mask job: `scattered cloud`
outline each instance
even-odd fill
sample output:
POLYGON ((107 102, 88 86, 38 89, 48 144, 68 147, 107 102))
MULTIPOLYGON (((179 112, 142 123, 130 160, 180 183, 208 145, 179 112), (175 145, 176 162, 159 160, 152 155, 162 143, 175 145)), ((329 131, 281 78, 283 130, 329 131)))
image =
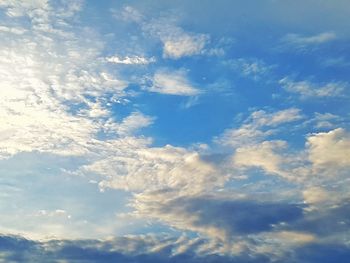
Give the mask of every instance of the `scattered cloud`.
MULTIPOLYGON (((7 164, 12 162, 13 170, 23 177, 8 175, 0 179, 2 217, 0 232, 21 234, 38 239, 45 237, 50 240, 31 241, 18 236, 0 236, 0 262, 72 262, 196 262, 320 262, 314 256, 320 248, 328 247, 319 254, 340 259, 349 255, 349 214, 348 173, 350 165, 350 136, 344 116, 339 115, 340 110, 330 107, 326 109, 302 108, 293 100, 287 109, 280 108, 284 100, 275 105, 277 111, 267 110, 266 101, 258 99, 236 103, 216 92, 211 99, 196 100, 204 91, 191 80, 213 81, 216 85, 229 86, 233 94, 235 89, 228 78, 220 82, 222 65, 214 57, 190 61, 191 56, 229 56, 225 49, 232 43, 224 38, 216 46, 212 35, 195 30, 197 26, 179 22, 180 17, 161 12, 151 17, 128 5, 112 14, 123 23, 118 33, 108 33, 108 25, 99 33, 100 26, 82 21, 75 14, 83 8, 83 1, 0 1, 3 14, 0 43, 0 173, 8 174, 7 164), (142 135, 142 129, 158 123, 156 105, 150 105, 156 96, 150 96, 150 102, 136 95, 144 92, 181 96, 186 108, 198 102, 198 110, 187 115, 212 114, 224 123, 226 115, 249 111, 249 116, 229 128, 223 123, 212 128, 218 136, 211 139, 175 145, 170 138, 165 138, 162 145, 155 138, 142 135), (127 53, 120 46, 119 33, 141 44, 142 48, 127 53), (210 61, 210 70, 194 66, 199 61, 210 61), (133 233, 153 233, 122 236, 126 229, 133 233), (101 214, 100 206, 110 209, 108 215, 101 214), (111 205, 120 199, 125 198, 117 209, 111 205), (73 199, 64 195, 78 190, 73 199), (105 46, 108 39, 113 39, 113 46, 105 46), (92 240, 77 240, 86 234, 92 240), (65 182, 58 188, 57 177, 65 182), (32 191, 41 195, 29 196, 32 191), (132 27, 129 33, 121 31, 132 27), (180 65, 192 70, 186 72, 180 65), (79 186, 65 190, 74 184, 79 186)), ((309 81, 296 81, 287 77, 278 81, 283 89, 304 99, 343 97, 349 85, 344 81, 330 81, 319 84, 309 81)), ((268 78, 272 67, 259 58, 245 57, 245 47, 240 59, 227 60, 231 68, 243 76, 258 81, 268 78)), ((311 36, 288 34, 282 40, 284 45, 298 49, 317 47, 338 39, 338 33, 327 32, 311 36)), ((211 130, 212 122, 192 128, 211 130)), ((165 122, 173 121, 170 113, 165 122)))

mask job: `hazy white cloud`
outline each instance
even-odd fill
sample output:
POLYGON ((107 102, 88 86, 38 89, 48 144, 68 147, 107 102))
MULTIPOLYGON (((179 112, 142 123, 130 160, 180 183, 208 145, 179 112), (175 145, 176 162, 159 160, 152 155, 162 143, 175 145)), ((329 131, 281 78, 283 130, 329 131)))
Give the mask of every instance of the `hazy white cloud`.
POLYGON ((338 97, 344 95, 344 90, 348 87, 348 83, 338 82, 331 82, 323 85, 319 85, 308 81, 303 81, 295 82, 288 78, 282 78, 279 82, 284 89, 289 92, 297 94, 303 99, 309 98, 322 97, 338 97))
POLYGON ((334 32, 326 32, 318 34, 309 36, 305 36, 297 34, 288 34, 284 37, 283 37, 282 41, 292 45, 300 46, 315 45, 326 43, 334 40, 338 37, 337 36, 334 32))
POLYGON ((187 96, 192 96, 200 94, 200 91, 190 83, 184 71, 159 71, 154 74, 152 82, 152 86, 148 88, 149 91, 159 93, 172 95, 187 96))
POLYGON ((227 65, 240 74, 245 77, 249 77, 255 80, 259 80, 264 76, 270 72, 272 68, 273 67, 268 65, 263 61, 258 59, 254 59, 238 58, 240 59, 230 60, 225 62, 227 65))
POLYGON ((309 204, 314 204, 325 203, 331 199, 331 194, 323 188, 314 186, 306 189, 303 192, 304 201, 309 204))
POLYGON ((273 238, 277 239, 276 241, 281 243, 285 245, 289 243, 289 244, 296 245, 303 245, 307 243, 311 243, 317 240, 316 236, 310 233, 301 232, 289 231, 279 231, 281 232, 276 232, 271 234, 270 237, 273 238))
POLYGON ((179 26, 177 24, 177 19, 169 14, 165 17, 160 17, 156 19, 149 19, 143 15, 140 11, 130 6, 125 6, 121 12, 115 10, 113 11, 115 18, 133 22, 139 24, 144 33, 154 38, 159 39, 163 47, 163 58, 178 59, 185 57, 207 53, 210 55, 222 54, 223 51, 219 49, 207 49, 205 48, 210 39, 208 35, 192 32, 188 32, 179 26))
POLYGON ((131 6, 126 6, 121 10, 123 11, 112 10, 112 12, 115 18, 117 19, 121 19, 125 21, 131 21, 139 23, 141 23, 145 18, 141 13, 141 12, 131 6))
POLYGON ((123 58, 117 56, 113 56, 111 57, 107 57, 106 60, 108 62, 117 64, 134 65, 145 65, 156 62, 156 60, 154 57, 148 58, 137 56, 127 56, 123 58))
POLYGON ((182 57, 191 56, 201 54, 209 40, 209 35, 187 32, 180 27, 176 25, 175 19, 171 19, 167 18, 160 18, 156 20, 150 21, 145 21, 143 24, 143 30, 147 32, 151 35, 159 38, 163 45, 163 56, 166 58, 178 59, 182 57))
POLYGON ((315 116, 315 117, 312 121, 316 122, 315 123, 315 127, 318 128, 335 128, 336 123, 337 123, 343 119, 340 116, 329 113, 317 113, 316 111, 315 116))

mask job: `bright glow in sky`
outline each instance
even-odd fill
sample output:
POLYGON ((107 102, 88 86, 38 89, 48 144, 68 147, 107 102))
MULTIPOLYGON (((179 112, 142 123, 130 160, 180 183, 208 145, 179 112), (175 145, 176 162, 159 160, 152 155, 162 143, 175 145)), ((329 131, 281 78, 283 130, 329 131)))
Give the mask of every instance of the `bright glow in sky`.
POLYGON ((190 263, 225 262, 346 262, 350 257, 350 3, 346 0, 215 0, 143 0, 100 1, 84 0, 0 0, 0 262, 186 262, 190 263))

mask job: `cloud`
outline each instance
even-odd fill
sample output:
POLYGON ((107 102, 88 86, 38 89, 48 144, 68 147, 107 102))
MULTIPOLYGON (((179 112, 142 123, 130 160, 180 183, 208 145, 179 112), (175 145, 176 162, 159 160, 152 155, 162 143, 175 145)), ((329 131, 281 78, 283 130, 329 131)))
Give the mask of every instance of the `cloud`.
POLYGON ((42 242, 38 242, 25 239, 19 236, 0 236, 0 259, 9 262, 44 262, 48 261, 57 262, 70 262, 74 261, 81 262, 110 262, 141 263, 174 263, 178 262, 199 263, 221 262, 228 263, 246 263, 265 262, 269 262, 268 257, 261 255, 244 255, 230 256, 210 254, 197 255, 192 252, 207 246, 206 243, 200 240, 197 242, 192 242, 186 237, 177 237, 145 235, 143 236, 129 236, 121 237, 106 241, 94 240, 76 240, 72 241, 64 240, 57 240, 42 242), (189 251, 185 250, 180 253, 176 253, 180 247, 189 247, 189 251))
POLYGON ((118 145, 126 149, 118 153, 114 151, 114 155, 109 155, 109 152, 99 160, 91 164, 84 167, 85 171, 98 173, 108 177, 100 183, 100 187, 105 188, 106 187, 136 192, 159 191, 176 191, 176 195, 194 195, 222 185, 225 180, 224 176, 218 176, 215 166, 205 162, 197 152, 187 150, 183 148, 170 146, 149 148, 136 145, 132 147, 118 145))
POLYGON ((170 14, 169 13, 166 17, 162 16, 155 19, 149 19, 142 14, 139 10, 131 6, 125 6, 121 12, 116 10, 112 11, 117 19, 121 19, 125 21, 130 21, 139 24, 143 32, 147 35, 158 40, 162 43, 163 57, 176 60, 184 57, 188 57, 196 55, 200 55, 205 53, 209 54, 222 53, 222 51, 218 49, 211 49, 207 50, 205 47, 209 42, 210 37, 206 34, 185 31, 184 29, 177 25, 178 18, 170 14))
POLYGON ((269 73, 271 72, 272 66, 267 65, 264 61, 258 59, 254 59, 238 58, 240 59, 230 60, 223 63, 227 65, 235 71, 239 73, 243 76, 245 77, 249 77, 256 81, 261 79, 269 73))
POLYGON ((312 134, 307 138, 307 145, 308 149, 309 159, 312 163, 315 169, 333 169, 332 175, 336 169, 345 168, 350 166, 350 134, 346 130, 341 128, 337 128, 328 132, 324 132, 312 134))
POLYGON ((133 112, 128 116, 123 119, 120 123, 117 123, 111 119, 110 119, 105 123, 103 128, 106 133, 109 134, 113 135, 117 134, 120 136, 126 136, 134 134, 134 133, 142 128, 149 126, 153 123, 154 119, 154 118, 145 115, 139 112, 133 112))
POLYGON ((263 110, 254 111, 250 115, 243 123, 240 127, 225 130, 223 134, 215 140, 220 144, 235 147, 254 144, 262 141, 267 137, 275 133, 276 132, 275 127, 302 119, 304 117, 300 114, 300 110, 296 108, 289 108, 291 109, 282 110, 270 113, 263 110))
POLYGON ((303 191, 303 196, 306 203, 311 204, 315 204, 322 203, 329 200, 330 196, 330 193, 329 193, 324 189, 320 187, 311 187, 303 191))
POLYGON ((163 55, 165 58, 178 59, 184 57, 196 55, 201 54, 209 40, 209 36, 204 34, 192 33, 185 31, 174 23, 174 18, 173 20, 168 18, 161 18, 143 24, 143 30, 147 32, 151 35, 159 38, 163 45, 163 55))
POLYGON ((157 202, 157 198, 163 196, 158 193, 144 193, 146 194, 138 195, 134 205, 138 208, 137 213, 147 217, 157 219, 179 229, 190 231, 198 232, 205 236, 224 242, 224 245, 233 241, 240 236, 248 234, 257 234, 261 232, 272 230, 272 225, 282 222, 292 222, 302 216, 302 209, 298 205, 268 202, 261 202, 247 199, 231 199, 209 196, 187 197, 170 199, 157 202), (252 217, 251 211, 255 211, 252 217))
POLYGON ((200 94, 200 90, 193 86, 188 80, 184 71, 159 71, 154 74, 152 82, 152 86, 148 88, 149 91, 159 93, 172 95, 187 96, 194 96, 200 94))
POLYGON ((284 158, 280 151, 285 149, 287 145, 285 141, 265 141, 260 144, 250 146, 242 147, 237 148, 233 158, 234 165, 240 167, 259 167, 268 173, 284 176, 288 175, 282 171, 281 167, 284 158))
POLYGON ((148 58, 137 56, 127 56, 123 58, 121 58, 117 56, 113 56, 111 57, 107 57, 106 60, 108 62, 116 64, 135 65, 145 65, 156 62, 156 60, 154 57, 148 58))
POLYGON ((315 125, 316 128, 333 128, 337 125, 334 123, 337 123, 341 121, 342 119, 340 116, 329 113, 317 113, 316 111, 314 121, 316 122, 315 125))
POLYGON ((297 34, 288 34, 282 38, 282 41, 293 46, 302 47, 312 45, 317 45, 326 43, 334 40, 338 37, 337 36, 334 32, 326 32, 315 35, 309 36, 304 36, 297 34))
POLYGON ((204 35, 195 35, 191 36, 182 32, 176 32, 173 36, 165 37, 163 38, 164 48, 164 57, 175 58, 173 59, 178 59, 182 57, 200 54, 205 45, 207 41, 207 37, 204 35))
MULTIPOLYGON (((73 29, 65 19, 75 14, 80 9, 80 1, 67 5, 58 5, 55 9, 45 1, 38 1, 15 4, 10 2, 2 2, 2 6, 12 16, 16 13, 20 17, 10 26, 3 27, 2 33, 5 37, 0 40, 0 70, 2 90, 0 103, 1 107, 0 114, 3 123, 0 129, 0 158, 7 158, 23 151, 29 152, 36 151, 69 156, 90 154, 94 152, 94 147, 104 142, 98 138, 103 131, 112 126, 125 136, 127 131, 134 132, 130 120, 138 116, 130 116, 129 123, 123 123, 117 129, 118 123, 111 118, 111 106, 117 98, 126 97, 125 89, 128 85, 127 81, 122 80, 99 59, 103 49, 102 41, 89 30, 85 29, 77 30, 73 29), (29 16, 30 23, 25 19, 20 16, 29 16), (21 35, 13 34, 21 30, 21 35)), ((139 115, 140 127, 150 124, 139 115)))
POLYGON ((343 96, 346 89, 348 85, 347 83, 339 82, 331 82, 324 85, 319 85, 312 83, 308 81, 303 81, 295 82, 287 78, 282 78, 279 82, 284 89, 289 92, 294 93, 299 95, 301 99, 315 98, 330 97, 339 97, 343 96))

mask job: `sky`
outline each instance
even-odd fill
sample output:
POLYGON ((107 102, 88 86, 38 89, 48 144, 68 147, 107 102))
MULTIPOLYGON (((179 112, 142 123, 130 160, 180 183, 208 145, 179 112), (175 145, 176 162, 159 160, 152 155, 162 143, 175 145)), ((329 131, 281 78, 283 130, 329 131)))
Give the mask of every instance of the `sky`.
POLYGON ((307 262, 348 262, 350 251, 350 3, 346 0, 172 0, 117 1, 67 0, 0 0, 0 262, 120 262, 131 263, 284 262, 288 263, 307 262))

